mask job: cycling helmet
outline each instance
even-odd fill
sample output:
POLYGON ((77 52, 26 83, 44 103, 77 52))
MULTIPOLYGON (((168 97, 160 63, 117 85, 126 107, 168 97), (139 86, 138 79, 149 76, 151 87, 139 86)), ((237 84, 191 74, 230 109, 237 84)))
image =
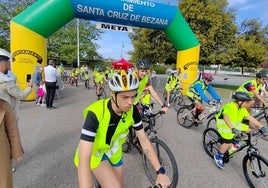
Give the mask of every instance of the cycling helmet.
POLYGON ((234 94, 233 92, 232 99, 235 101, 252 101, 252 99, 249 95, 248 93, 244 92, 235 92, 234 94))
POLYGON ((0 60, 2 60, 9 61, 11 58, 11 56, 9 52, 5 50, 0 48, 0 60))
POLYGON ((136 66, 138 69, 149 70, 150 69, 150 65, 148 61, 144 59, 141 59, 137 61, 136 66))
POLYGON ((139 82, 135 75, 131 72, 127 72, 124 70, 120 70, 122 71, 115 72, 109 81, 109 88, 114 92, 119 92, 135 90, 139 87, 139 82))
POLYGON ((265 70, 263 70, 259 71, 256 75, 256 78, 267 78, 267 74, 265 70))
POLYGON ((213 75, 209 73, 203 73, 202 76, 203 79, 209 80, 213 80, 213 75))

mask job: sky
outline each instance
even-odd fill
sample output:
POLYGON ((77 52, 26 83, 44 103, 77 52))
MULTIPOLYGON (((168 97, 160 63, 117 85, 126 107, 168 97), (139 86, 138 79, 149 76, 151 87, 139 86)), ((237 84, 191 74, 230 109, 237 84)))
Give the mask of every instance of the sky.
MULTIPOLYGON (((100 39, 96 42, 100 47, 97 52, 103 56, 101 57, 107 58, 111 58, 115 60, 123 58, 129 61, 130 57, 126 52, 133 50, 133 47, 129 38, 127 32, 113 31, 107 30, 103 30, 104 33, 102 34, 100 39)), ((268 25, 268 0, 228 0, 229 7, 234 8, 237 12, 236 19, 236 23, 239 24, 246 19, 259 19, 264 25, 268 25)), ((151 0, 154 2, 161 3, 165 4, 168 3, 176 6, 177 2, 176 0, 151 0)))

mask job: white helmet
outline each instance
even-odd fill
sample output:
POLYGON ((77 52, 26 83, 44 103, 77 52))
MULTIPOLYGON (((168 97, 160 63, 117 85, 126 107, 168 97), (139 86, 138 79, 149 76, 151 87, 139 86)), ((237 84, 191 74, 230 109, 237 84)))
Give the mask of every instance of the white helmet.
POLYGON ((119 71, 114 73, 112 77, 110 78, 109 83, 109 88, 114 92, 118 92, 127 91, 136 90, 139 86, 139 82, 135 75, 130 71, 126 72, 125 70, 121 70, 119 71))
POLYGON ((10 60, 11 58, 11 54, 7 51, 1 48, 0 49, 0 57, 7 58, 5 59, 10 60))

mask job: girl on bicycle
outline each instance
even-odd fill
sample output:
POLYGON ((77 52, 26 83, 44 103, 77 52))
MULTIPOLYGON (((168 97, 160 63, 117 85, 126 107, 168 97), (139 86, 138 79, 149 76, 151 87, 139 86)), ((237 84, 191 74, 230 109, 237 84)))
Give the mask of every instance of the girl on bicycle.
POLYGON ((78 172, 79 188, 85 188, 94 187, 93 182, 93 173, 102 188, 123 188, 123 172, 122 145, 126 140, 129 132, 129 128, 133 126, 144 152, 150 161, 157 175, 156 184, 161 184, 162 188, 167 188, 170 183, 169 177, 165 174, 165 170, 160 164, 149 139, 143 128, 140 115, 137 109, 133 105, 139 84, 139 82, 135 75, 130 72, 127 73, 123 70, 119 72, 115 72, 108 84, 112 92, 111 98, 101 99, 85 108, 84 113, 85 122, 81 134, 79 145, 76 151, 74 160, 75 164, 78 168, 78 172))
MULTIPOLYGON (((221 110, 216 116, 216 123, 217 129, 222 138, 223 142, 219 149, 219 153, 215 154, 214 159, 216 163, 219 168, 224 169, 224 165, 223 158, 225 152, 231 148, 233 144, 239 144, 233 138, 242 131, 245 132, 249 132, 250 130, 249 125, 244 124, 242 120, 246 119, 258 127, 265 136, 268 132, 268 128, 261 125, 259 121, 250 115, 247 109, 253 104, 252 102, 253 100, 247 93, 243 92, 235 92, 232 96, 233 101, 224 105, 221 110)), ((239 147, 238 145, 234 147, 239 147)))

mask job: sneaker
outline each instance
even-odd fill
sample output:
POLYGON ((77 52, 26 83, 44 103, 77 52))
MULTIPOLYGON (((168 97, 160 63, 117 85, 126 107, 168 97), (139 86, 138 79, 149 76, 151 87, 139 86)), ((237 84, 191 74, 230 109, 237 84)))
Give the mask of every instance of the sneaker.
POLYGON ((197 118, 198 119, 194 119, 194 122, 198 124, 202 124, 203 122, 197 118))
POLYGON ((170 105, 171 104, 167 103, 167 107, 170 107, 170 105))
POLYGON ((223 157, 219 155, 221 154, 218 153, 214 155, 214 159, 216 163, 219 168, 224 169, 223 157))
POLYGON ((41 103, 36 103, 37 106, 41 105, 39 104, 41 103))
POLYGON ((47 105, 43 104, 40 106, 44 107, 47 105))

